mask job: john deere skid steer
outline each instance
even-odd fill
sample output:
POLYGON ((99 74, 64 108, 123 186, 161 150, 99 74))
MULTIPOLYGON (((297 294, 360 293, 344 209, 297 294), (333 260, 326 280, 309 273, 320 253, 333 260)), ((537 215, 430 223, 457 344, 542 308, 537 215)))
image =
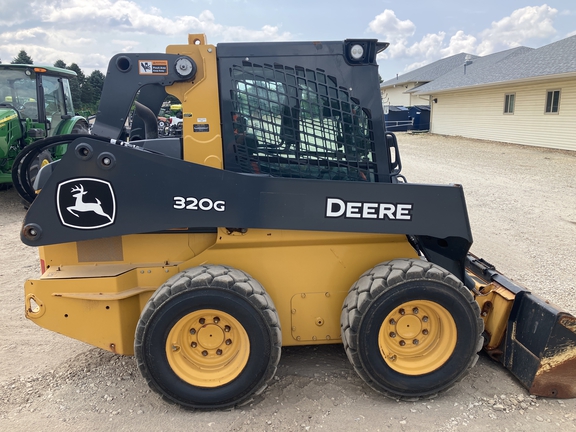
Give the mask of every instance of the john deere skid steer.
POLYGON ((389 45, 372 40, 347 40, 343 42, 232 43, 208 45, 203 35, 190 35, 188 45, 168 46, 166 54, 119 54, 111 59, 92 136, 81 136, 73 141, 62 159, 42 169, 33 190, 41 190, 25 217, 21 234, 23 243, 39 247, 43 275, 26 283, 26 316, 40 326, 119 354, 135 355, 139 368, 150 387, 167 399, 187 407, 210 408, 239 405, 263 390, 276 371, 282 346, 342 343, 355 370, 376 391, 397 397, 422 397, 450 388, 474 365, 482 348, 511 371, 533 394, 563 398, 576 396, 576 319, 513 283, 486 262, 469 254, 472 238, 463 190, 459 185, 408 184, 402 175, 396 136, 386 132, 378 85, 377 53, 389 45), (182 101, 183 137, 157 138, 157 114, 168 92, 182 101), (136 110, 129 133, 123 126, 137 95, 136 110))

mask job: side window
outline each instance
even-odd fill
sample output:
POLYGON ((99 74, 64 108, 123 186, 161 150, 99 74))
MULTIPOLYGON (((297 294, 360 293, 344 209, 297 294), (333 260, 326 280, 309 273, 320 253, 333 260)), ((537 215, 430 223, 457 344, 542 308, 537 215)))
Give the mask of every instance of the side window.
POLYGON ((72 100, 72 96, 68 79, 62 78, 61 81, 63 86, 64 96, 65 98, 66 114, 73 116, 75 115, 75 113, 72 100))
POLYGON ((505 97, 504 110, 504 114, 512 114, 514 113, 515 99, 515 95, 516 94, 512 93, 510 94, 506 94, 505 97))
POLYGON ((49 118, 56 113, 65 116, 66 112, 64 101, 64 96, 60 84, 59 77, 43 76, 42 84, 43 84, 44 95, 46 115, 49 118))
POLYGON ((560 90, 549 90, 548 92, 547 90, 546 102, 545 113, 553 114, 557 114, 559 112, 560 94, 560 90))

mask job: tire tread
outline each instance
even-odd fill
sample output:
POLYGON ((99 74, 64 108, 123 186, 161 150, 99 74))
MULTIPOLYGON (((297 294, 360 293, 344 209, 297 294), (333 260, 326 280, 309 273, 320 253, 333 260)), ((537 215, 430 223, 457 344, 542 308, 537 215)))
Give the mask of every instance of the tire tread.
POLYGON ((467 300, 476 317, 479 330, 476 355, 472 355, 462 373, 448 388, 441 390, 443 392, 448 390, 465 377, 478 360, 478 352, 482 348, 484 324, 480 314, 480 308, 469 290, 453 275, 443 268, 427 261, 411 259, 396 259, 391 261, 377 265, 372 270, 365 272, 361 278, 351 287, 350 291, 343 304, 341 316, 341 328, 343 345, 348 358, 357 373, 371 388, 388 397, 395 399, 407 399, 414 400, 414 396, 406 397, 385 390, 370 378, 363 366, 357 350, 357 336, 362 317, 361 312, 375 299, 381 295, 395 288, 398 284, 408 281, 432 279, 441 282, 463 295, 467 300), (371 278, 370 291, 363 290, 366 285, 365 278, 371 278))
MULTIPOLYGON (((142 343, 145 333, 146 325, 160 306, 169 299, 182 292, 209 287, 229 290, 245 298, 261 313, 270 330, 270 335, 272 347, 269 362, 265 374, 258 385, 248 394, 233 403, 225 406, 240 406, 252 397, 262 392, 276 373, 281 354, 282 335, 277 311, 272 300, 260 283, 243 271, 223 265, 201 265, 184 271, 167 280, 151 297, 142 310, 135 334, 135 355, 139 369, 151 389, 161 395, 164 400, 174 404, 174 399, 168 398, 155 382, 143 359, 144 355, 142 343)), ((220 405, 213 408, 221 408, 220 405)))

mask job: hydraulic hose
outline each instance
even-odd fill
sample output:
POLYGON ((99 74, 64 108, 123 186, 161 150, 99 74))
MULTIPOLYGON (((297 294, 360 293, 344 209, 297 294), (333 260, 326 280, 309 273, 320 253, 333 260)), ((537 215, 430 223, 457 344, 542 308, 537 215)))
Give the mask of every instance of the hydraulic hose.
POLYGON ((86 138, 99 139, 110 143, 109 139, 87 134, 69 134, 45 138, 35 142, 23 148, 17 156, 14 161, 12 169, 12 180, 15 188, 22 199, 30 203, 35 199, 36 193, 33 187, 29 174, 30 166, 37 157, 44 151, 58 145, 70 143, 78 138, 86 138))

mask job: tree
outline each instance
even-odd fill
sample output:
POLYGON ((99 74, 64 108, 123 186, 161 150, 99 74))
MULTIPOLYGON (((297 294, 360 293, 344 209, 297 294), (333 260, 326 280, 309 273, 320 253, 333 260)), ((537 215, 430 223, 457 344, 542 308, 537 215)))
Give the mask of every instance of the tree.
POLYGON ((25 50, 21 50, 18 55, 14 58, 11 64, 28 64, 32 65, 33 61, 31 57, 27 54, 25 50))
POLYGON ((75 62, 66 68, 75 72, 76 72, 77 76, 69 79, 70 85, 70 89, 72 94, 73 104, 76 111, 81 110, 82 108, 82 85, 84 84, 85 76, 80 68, 75 62))
POLYGON ((383 80, 380 74, 378 74, 379 79, 379 83, 382 83, 383 81, 383 80))
POLYGON ((99 100, 103 87, 105 78, 104 74, 100 71, 98 70, 94 70, 88 78, 88 81, 93 88, 97 93, 98 94, 98 98, 99 100))
POLYGON ((54 67, 62 68, 63 69, 67 68, 67 67, 66 63, 62 60, 59 59, 54 63, 54 67))

